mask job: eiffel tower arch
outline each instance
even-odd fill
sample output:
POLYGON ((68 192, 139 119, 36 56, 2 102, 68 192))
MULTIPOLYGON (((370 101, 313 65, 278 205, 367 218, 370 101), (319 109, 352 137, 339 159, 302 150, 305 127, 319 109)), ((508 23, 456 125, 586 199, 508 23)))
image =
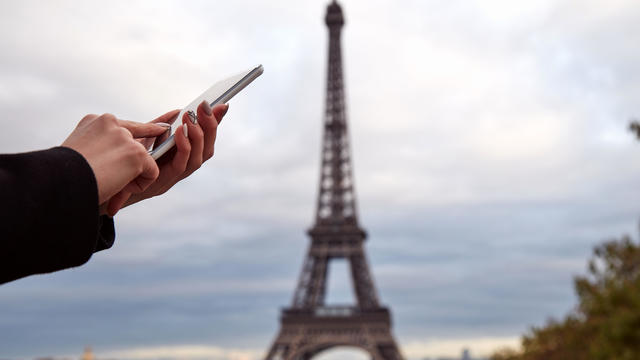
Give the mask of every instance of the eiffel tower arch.
POLYGON ((327 8, 325 22, 329 30, 329 48, 324 128, 322 143, 320 177, 315 223, 308 233, 311 240, 294 295, 291 306, 282 310, 280 320, 280 330, 265 359, 270 360, 306 360, 325 350, 339 346, 350 346, 359 348, 370 354, 372 360, 402 360, 401 354, 391 331, 392 322, 389 309, 380 304, 366 257, 364 243, 367 235, 358 222, 355 193, 346 116, 340 38, 344 19, 341 7, 334 0, 327 8), (332 259, 344 259, 349 263, 356 302, 353 306, 328 306, 325 301, 328 266, 332 259))

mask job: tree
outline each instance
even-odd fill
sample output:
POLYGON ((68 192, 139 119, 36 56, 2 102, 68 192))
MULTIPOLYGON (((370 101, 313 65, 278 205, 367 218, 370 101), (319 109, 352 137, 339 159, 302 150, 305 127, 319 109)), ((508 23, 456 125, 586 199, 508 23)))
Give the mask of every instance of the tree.
MULTIPOLYGON (((624 236, 620 239, 608 241, 596 247, 589 263, 587 276, 579 276, 574 279, 574 286, 579 302, 577 308, 569 314, 562 321, 550 320, 543 328, 532 327, 528 333, 522 337, 521 350, 501 349, 490 358, 494 360, 584 360, 588 359, 603 360, 640 360, 640 244, 635 244, 629 236, 624 236)), ((640 141, 640 121, 633 119, 628 127, 640 141)))
POLYGON ((593 359, 600 360, 640 360, 640 245, 635 243, 628 235, 621 239, 608 241, 596 247, 592 258, 589 262, 588 275, 575 277, 574 284, 579 301, 577 308, 561 321, 550 320, 545 326, 538 328, 534 327, 522 338, 522 350, 501 349, 492 356, 492 360, 572 360, 593 359))
POLYGON ((634 134, 639 141, 640 139, 640 124, 637 119, 636 121, 635 119, 631 121, 629 125, 629 130, 634 133, 634 134))

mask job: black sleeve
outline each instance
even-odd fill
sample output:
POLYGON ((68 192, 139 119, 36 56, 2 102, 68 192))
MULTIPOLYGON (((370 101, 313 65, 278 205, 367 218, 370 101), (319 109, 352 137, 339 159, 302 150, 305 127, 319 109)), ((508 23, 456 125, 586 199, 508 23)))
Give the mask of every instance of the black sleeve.
POLYGON ((97 182, 91 168, 82 155, 71 149, 63 147, 58 147, 47 150, 18 154, 0 155, 0 284, 33 274, 50 272, 81 265, 88 261, 94 252, 112 247, 115 236, 113 221, 110 217, 99 215, 97 182))

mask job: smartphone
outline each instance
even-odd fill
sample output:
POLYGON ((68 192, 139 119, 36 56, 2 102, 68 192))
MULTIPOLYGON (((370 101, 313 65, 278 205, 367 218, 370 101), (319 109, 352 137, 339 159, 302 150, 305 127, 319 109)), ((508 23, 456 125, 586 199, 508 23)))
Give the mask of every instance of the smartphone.
POLYGON ((171 129, 171 135, 166 140, 149 151, 150 155, 156 160, 158 159, 168 151, 175 145, 175 132, 182 123, 182 118, 185 113, 189 111, 196 112, 197 108, 202 101, 207 101, 212 107, 218 104, 222 104, 226 103, 234 96, 242 90, 249 84, 263 73, 263 66, 259 65, 254 67, 216 83, 185 107, 181 111, 173 123, 171 129))

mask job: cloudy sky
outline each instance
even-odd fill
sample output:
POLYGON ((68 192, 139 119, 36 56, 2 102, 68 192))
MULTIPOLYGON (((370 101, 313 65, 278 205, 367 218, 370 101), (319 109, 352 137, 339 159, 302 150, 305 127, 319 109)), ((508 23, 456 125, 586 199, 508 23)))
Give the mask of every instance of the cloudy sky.
MULTIPOLYGON (((342 46, 360 220, 370 235, 366 246, 381 299, 393 310, 395 335, 408 359, 459 354, 463 346, 480 356, 499 346, 513 344, 528 327, 565 314, 575 303, 571 277, 584 272, 592 247, 605 239, 636 231, 640 206, 640 146, 626 129, 629 119, 640 115, 640 56, 635 35, 640 31, 640 5, 634 0, 444 1, 342 0, 347 19, 342 46)), ((145 121, 185 104, 218 79, 262 62, 265 74, 232 102, 219 134, 215 158, 164 196, 124 209, 116 216, 117 240, 113 249, 95 255, 86 266, 45 276, 35 276, 0 286, 0 359, 29 359, 39 356, 77 356, 90 344, 99 358, 254 360, 263 356, 278 329, 279 308, 289 305, 308 242, 305 231, 312 223, 318 175, 327 38, 323 17, 327 1, 263 1, 0 1, 0 152, 20 152, 59 145, 85 114, 110 112, 127 119, 145 121)), ((352 301, 345 262, 336 262, 330 269, 329 300, 335 303, 352 301)), ((366 356, 335 352, 326 357, 366 356)))

